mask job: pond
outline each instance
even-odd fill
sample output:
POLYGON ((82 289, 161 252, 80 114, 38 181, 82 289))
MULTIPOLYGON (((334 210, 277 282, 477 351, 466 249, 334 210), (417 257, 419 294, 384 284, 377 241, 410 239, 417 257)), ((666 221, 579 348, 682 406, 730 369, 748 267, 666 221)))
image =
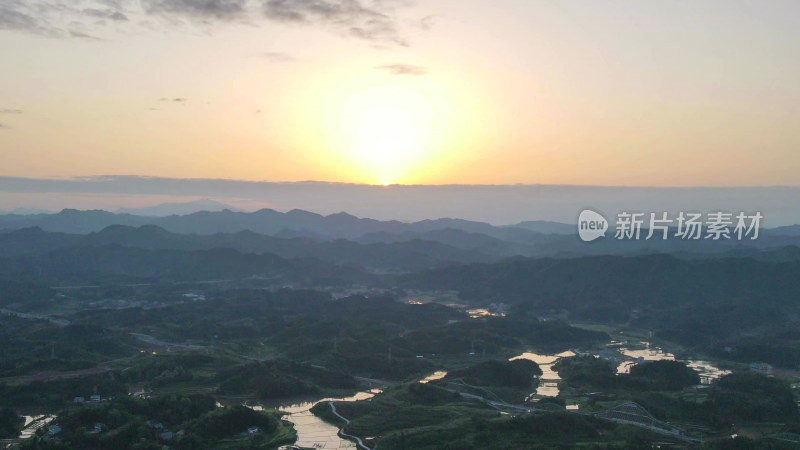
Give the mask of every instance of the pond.
POLYGON ((536 391, 529 396, 529 399, 533 399, 534 396, 539 396, 554 397, 558 395, 559 391, 558 384, 561 379, 557 372, 551 368, 559 358, 566 357, 575 356, 575 352, 567 351, 558 354, 552 355, 539 354, 530 352, 525 352, 508 360, 526 359, 537 363, 541 369, 543 373, 540 377, 540 382, 536 391))
MULTIPOLYGON (((617 368, 617 373, 629 373, 631 367, 639 362, 646 361, 669 360, 676 360, 675 355, 665 351, 658 347, 653 347, 648 341, 642 341, 636 348, 620 347, 619 351, 623 357, 631 358, 634 360, 626 360, 621 362, 617 368)), ((686 359, 679 359, 698 372, 702 384, 708 384, 721 377, 730 373, 730 371, 719 368, 709 361, 686 359)))
MULTIPOLYGON (((629 373, 631 367, 640 362, 662 360, 676 360, 675 355, 653 346, 645 340, 636 345, 628 345, 615 341, 611 341, 608 348, 598 352, 590 353, 594 356, 609 360, 617 365, 617 374, 629 373)), ((535 401, 539 397, 556 397, 559 393, 558 383, 561 379, 557 372, 552 369, 553 365, 561 358, 577 355, 572 350, 556 354, 541 354, 530 352, 525 352, 508 360, 526 359, 537 363, 543 372, 537 390, 528 396, 528 401, 535 401)), ((712 363, 707 361, 688 359, 690 360, 681 360, 699 373, 702 384, 708 384, 731 372, 717 367, 712 363)))

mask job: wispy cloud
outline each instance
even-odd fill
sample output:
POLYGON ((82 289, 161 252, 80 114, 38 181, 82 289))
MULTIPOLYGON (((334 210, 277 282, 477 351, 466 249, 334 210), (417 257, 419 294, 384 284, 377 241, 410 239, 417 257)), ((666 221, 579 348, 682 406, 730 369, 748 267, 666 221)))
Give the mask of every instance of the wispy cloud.
POLYGON ((258 55, 258 56, 267 61, 273 63, 288 63, 297 61, 297 58, 293 57, 293 56, 283 52, 265 52, 258 55))
MULTIPOLYGON (((11 109, 5 108, 7 109, 0 109, 0 115, 20 115, 24 112, 20 109, 11 109)), ((0 130, 5 130, 9 129, 9 127, 1 123, 0 124, 0 130)))
POLYGON ((273 22, 292 23, 300 26, 321 27, 362 39, 384 44, 408 45, 399 27, 397 11, 411 4, 404 0, 0 0, 0 29, 24 32, 50 37, 77 38, 93 37, 112 27, 125 27, 129 30, 137 26, 141 30, 162 26, 188 25, 194 23, 207 28, 221 22, 257 25, 262 22, 273 22))
POLYGON ((42 26, 39 20, 29 13, 24 2, 15 0, 8 0, 0 4, 0 29, 35 33, 40 34, 46 34, 47 27, 42 26))
POLYGON ((376 69, 383 70, 387 71, 393 75, 401 75, 422 76, 428 74, 428 69, 425 67, 413 65, 405 64, 394 64, 388 65, 377 66, 376 69))
POLYGON ((439 21, 440 16, 436 15, 429 15, 419 20, 419 27, 426 31, 430 31, 435 25, 439 21))
POLYGON ((392 15, 395 8, 394 2, 385 2, 379 1, 373 2, 369 7, 358 0, 264 0, 263 11, 267 17, 279 21, 308 24, 321 24, 339 29, 353 36, 363 39, 375 41, 390 42, 403 46, 407 45, 407 41, 401 36, 396 19, 392 15))
POLYGON ((0 5, 0 29, 22 32, 53 38, 83 38, 92 37, 83 30, 90 26, 98 26, 97 22, 108 19, 115 20, 122 12, 107 6, 114 4, 113 0, 78 0, 74 1, 58 0, 1 0, 0 5))
POLYGON ((82 10, 82 14, 87 16, 96 18, 101 19, 106 19, 114 21, 128 21, 127 15, 117 9, 103 8, 105 9, 93 8, 87 8, 82 10))
POLYGON ((78 31, 70 30, 69 33, 71 37, 75 38, 91 40, 99 41, 103 40, 103 39, 78 31))
POLYGON ((173 14, 205 18, 212 18, 226 20, 239 18, 243 16, 246 8, 247 0, 143 0, 142 5, 146 12, 160 14, 173 14))

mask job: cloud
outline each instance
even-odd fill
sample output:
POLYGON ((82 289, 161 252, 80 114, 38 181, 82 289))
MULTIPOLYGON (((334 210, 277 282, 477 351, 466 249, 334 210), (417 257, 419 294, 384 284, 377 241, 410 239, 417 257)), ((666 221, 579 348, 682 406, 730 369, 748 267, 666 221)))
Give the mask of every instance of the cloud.
POLYGON ((298 61, 295 57, 283 52, 265 52, 258 55, 269 62, 276 63, 286 63, 298 61))
POLYGON ((394 75, 403 75, 422 76, 428 74, 428 69, 425 67, 406 64, 394 64, 388 65, 377 66, 376 69, 385 70, 394 75))
MULTIPOLYGON (((0 115, 19 115, 23 114, 23 111, 19 109, 0 109, 0 115)), ((1 123, 0 124, 0 130, 10 129, 9 127, 1 123)))
POLYGON ((71 37, 83 39, 93 40, 98 41, 103 39, 81 32, 72 30, 71 31, 70 29, 69 33, 71 37))
POLYGON ((420 20, 419 24, 420 28, 426 31, 430 31, 434 26, 439 19, 439 15, 428 15, 420 20))
POLYGON ((142 5, 147 13, 153 13, 175 14, 203 18, 213 18, 227 20, 242 17, 244 13, 247 0, 143 0, 142 5))
POLYGON ((387 2, 379 1, 373 2, 371 7, 364 6, 360 0, 265 0, 263 6, 264 14, 270 19, 285 22, 311 24, 317 23, 336 28, 358 38, 376 41, 390 42, 399 45, 407 45, 406 41, 400 34, 396 21, 392 16, 395 8, 394 2, 387 2))
POLYGON ((106 8, 106 9, 87 8, 82 11, 84 15, 96 18, 102 19, 106 19, 116 21, 128 21, 128 18, 125 14, 118 10, 106 8))
POLYGON ((21 2, 12 0, 4 4, 0 4, 0 29, 38 33, 43 34, 44 29, 35 17, 22 9, 25 5, 21 2))
POLYGON ((200 26, 206 28, 221 22, 237 22, 256 26, 264 22, 292 23, 299 26, 322 27, 346 35, 387 45, 408 45, 399 28, 397 11, 410 5, 408 0, 0 0, 0 29, 24 32, 50 37, 71 38, 85 38, 89 36, 103 36, 104 32, 117 31, 127 34, 131 30, 145 30, 181 26, 200 26))
MULTIPOLYGON (((88 3, 92 5, 102 4, 109 0, 85 0, 68 2, 64 0, 1 0, 0 5, 0 29, 22 32, 53 38, 85 38, 90 37, 87 33, 69 30, 72 28, 77 27, 82 29, 93 24, 83 22, 88 18, 95 22, 97 18, 83 13, 81 9, 76 7, 76 4, 88 3)), ((96 8, 86 8, 91 11, 96 8)))
POLYGON ((351 22, 366 18, 380 17, 382 15, 361 5, 358 0, 266 0, 264 4, 264 11, 267 16, 280 20, 304 22, 316 18, 340 22, 351 22))

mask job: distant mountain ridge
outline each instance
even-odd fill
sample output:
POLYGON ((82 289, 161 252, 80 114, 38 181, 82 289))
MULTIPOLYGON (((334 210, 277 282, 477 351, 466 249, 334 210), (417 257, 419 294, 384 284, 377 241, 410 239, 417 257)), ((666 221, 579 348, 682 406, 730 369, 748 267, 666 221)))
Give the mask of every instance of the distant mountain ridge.
POLYGON ((343 239, 321 240, 299 237, 285 239, 248 231, 207 235, 173 233, 154 225, 135 227, 120 225, 112 225, 98 232, 84 235, 45 231, 37 227, 0 233, 0 258, 11 258, 41 256, 56 252, 79 248, 98 248, 111 245, 134 249, 184 251, 207 251, 215 249, 231 249, 244 254, 271 254, 284 258, 312 258, 331 263, 344 264, 369 270, 392 271, 408 271, 456 264, 491 261, 514 254, 511 248, 505 249, 506 253, 489 255, 477 249, 464 249, 438 242, 415 239, 393 242, 360 243, 343 239))
POLYGON ((397 270, 437 267, 442 264, 480 262, 515 256, 540 256, 573 257, 582 255, 667 253, 689 257, 727 253, 734 256, 793 258, 793 253, 763 255, 762 250, 800 245, 800 225, 761 230, 761 236, 757 241, 719 240, 616 240, 611 236, 589 244, 579 241, 574 225, 543 221, 530 221, 508 226, 496 226, 486 223, 459 219, 445 218, 408 223, 394 220, 386 221, 357 217, 343 212, 326 216, 296 209, 284 213, 270 209, 248 212, 227 210, 155 217, 95 210, 85 211, 66 209, 56 214, 17 215, 0 215, 0 235, 5 235, 0 250, 0 257, 52 246, 60 247, 72 239, 82 245, 97 245, 93 240, 119 233, 118 239, 107 242, 140 247, 207 249, 213 247, 232 248, 245 252, 270 252, 285 257, 313 256, 332 261, 397 270), (52 235, 40 236, 27 228, 37 228, 42 232, 89 236, 85 239, 52 235), (131 227, 139 230, 124 230, 116 227, 131 227), (24 230, 18 234, 10 234, 15 230, 24 230), (380 255, 379 246, 386 254, 380 255))
POLYGON ((152 206, 140 208, 120 208, 115 212, 119 214, 127 214, 156 217, 162 217, 172 215, 184 215, 202 211, 216 212, 225 210, 238 211, 242 211, 232 206, 213 200, 205 199, 187 202, 171 203, 164 203, 152 206))
POLYGON ((264 209, 253 212, 244 212, 227 209, 219 211, 200 211, 189 214, 158 217, 137 215, 124 212, 114 213, 102 210, 81 211, 72 209, 66 209, 54 214, 16 215, 0 215, 0 229, 16 229, 38 227, 46 231, 85 234, 99 231, 111 225, 125 225, 129 226, 156 225, 168 231, 182 234, 193 233, 206 235, 223 232, 232 233, 248 230, 262 234, 273 235, 291 230, 296 233, 306 233, 327 238, 337 238, 354 239, 369 233, 397 233, 412 232, 422 233, 444 229, 458 229, 466 232, 505 236, 509 234, 507 227, 498 227, 482 222, 446 218, 407 223, 394 220, 384 221, 358 217, 342 212, 326 216, 298 209, 284 213, 270 209, 264 209))
POLYGON ((267 278, 283 283, 299 282, 326 285, 362 283, 370 279, 369 275, 356 268, 326 262, 311 258, 286 259, 269 253, 262 254, 244 253, 228 248, 190 251, 174 250, 152 250, 109 244, 98 246, 81 246, 61 248, 46 254, 34 254, 10 258, 0 258, 0 279, 24 281, 45 281, 49 283, 101 283, 142 282, 146 283, 192 281, 211 281, 223 279, 241 279, 253 277, 267 278))

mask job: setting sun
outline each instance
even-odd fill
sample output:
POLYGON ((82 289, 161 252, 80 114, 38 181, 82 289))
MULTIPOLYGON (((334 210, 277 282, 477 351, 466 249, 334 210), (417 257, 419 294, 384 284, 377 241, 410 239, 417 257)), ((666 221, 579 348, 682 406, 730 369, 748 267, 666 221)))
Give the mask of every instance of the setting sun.
POLYGON ((298 104, 295 121, 307 127, 305 145, 330 161, 337 161, 341 175, 361 182, 384 185, 407 182, 418 174, 430 170, 436 159, 455 146, 462 136, 456 131, 463 128, 464 118, 454 114, 456 98, 452 90, 429 78, 387 79, 381 76, 361 78, 344 76, 309 90, 310 102, 298 104))
POLYGON ((361 164, 384 184, 394 181, 406 171, 412 169, 414 164, 421 164, 427 153, 431 151, 430 145, 436 126, 440 126, 434 111, 435 107, 417 93, 403 89, 388 87, 378 87, 357 92, 344 100, 340 116, 339 133, 352 158, 361 164))

